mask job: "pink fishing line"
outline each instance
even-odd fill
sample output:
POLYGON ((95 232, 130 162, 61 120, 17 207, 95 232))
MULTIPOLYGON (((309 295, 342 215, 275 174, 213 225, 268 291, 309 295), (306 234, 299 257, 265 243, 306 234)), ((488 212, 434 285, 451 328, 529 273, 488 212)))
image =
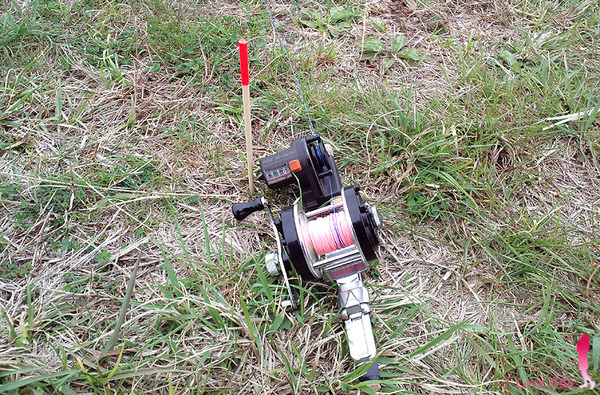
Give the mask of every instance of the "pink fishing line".
POLYGON ((322 255, 349 246, 353 243, 353 239, 351 226, 344 212, 338 212, 328 216, 315 219, 309 222, 307 229, 303 229, 304 235, 308 234, 316 253, 322 255))

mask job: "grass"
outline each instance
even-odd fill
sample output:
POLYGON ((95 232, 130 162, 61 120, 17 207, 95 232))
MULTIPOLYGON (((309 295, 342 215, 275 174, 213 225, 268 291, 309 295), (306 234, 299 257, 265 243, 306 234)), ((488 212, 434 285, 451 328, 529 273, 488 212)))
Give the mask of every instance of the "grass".
MULTIPOLYGON (((146 0, 132 1, 4 1, 0 10, 0 393, 327 393, 523 393, 586 392, 575 388, 515 388, 519 382, 565 378, 581 384, 575 344, 583 332, 591 335, 590 376, 600 383, 599 289, 600 147, 598 45, 600 13, 590 0, 469 2, 457 4, 432 0, 405 2, 269 2, 297 73, 316 129, 332 145, 345 185, 356 183, 384 218, 380 259, 368 271, 373 321, 382 374, 380 388, 357 381, 361 373, 351 364, 332 284, 294 282, 301 308, 291 312, 280 309, 287 290, 264 270, 264 254, 275 247, 270 230, 260 215, 236 224, 229 211, 232 203, 247 200, 236 40, 243 36, 250 41, 255 151, 258 158, 290 145, 291 139, 311 132, 286 58, 261 1, 234 3, 146 0)), ((281 209, 295 199, 290 191, 269 191, 260 183, 259 191, 281 209)))

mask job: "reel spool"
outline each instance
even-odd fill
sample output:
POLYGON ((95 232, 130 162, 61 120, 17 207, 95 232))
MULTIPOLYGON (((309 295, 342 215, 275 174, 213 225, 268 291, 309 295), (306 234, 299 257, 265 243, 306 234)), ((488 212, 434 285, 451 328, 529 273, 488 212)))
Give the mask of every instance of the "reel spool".
MULTIPOLYGON (((379 241, 377 233, 381 225, 376 209, 365 203, 359 195, 359 186, 345 188, 340 196, 330 205, 305 213, 302 207, 296 204, 281 211, 281 220, 275 223, 281 234, 281 241, 287 256, 286 263, 291 263, 302 278, 309 281, 326 276, 334 280, 365 270, 367 263, 377 259, 376 251, 379 241)), ((268 264, 269 274, 276 275, 280 273, 279 265, 268 264)), ((273 262, 274 257, 270 256, 267 260, 273 262)))

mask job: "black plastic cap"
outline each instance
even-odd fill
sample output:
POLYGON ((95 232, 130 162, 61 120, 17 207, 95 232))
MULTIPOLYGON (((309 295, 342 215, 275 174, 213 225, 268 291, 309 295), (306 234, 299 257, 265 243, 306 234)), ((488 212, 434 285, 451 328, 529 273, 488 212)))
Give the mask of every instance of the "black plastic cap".
POLYGON ((377 361, 374 361, 365 374, 358 379, 362 382, 367 381, 380 380, 380 372, 379 368, 378 363, 377 361))

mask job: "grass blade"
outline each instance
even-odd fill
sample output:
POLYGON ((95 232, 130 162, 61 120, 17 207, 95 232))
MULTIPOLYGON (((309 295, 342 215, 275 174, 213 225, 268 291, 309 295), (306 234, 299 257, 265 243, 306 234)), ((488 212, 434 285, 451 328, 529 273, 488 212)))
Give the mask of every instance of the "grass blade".
MULTIPOLYGON (((142 251, 140 248, 137 259, 128 282, 125 295, 121 309, 116 323, 111 336, 109 340, 106 344, 103 350, 98 357, 98 360, 102 359, 107 352, 112 350, 116 344, 120 335, 121 327, 125 319, 126 315, 130 302, 134 286, 138 268, 141 257, 142 251)), ((122 354, 118 357, 120 358, 122 354)))

